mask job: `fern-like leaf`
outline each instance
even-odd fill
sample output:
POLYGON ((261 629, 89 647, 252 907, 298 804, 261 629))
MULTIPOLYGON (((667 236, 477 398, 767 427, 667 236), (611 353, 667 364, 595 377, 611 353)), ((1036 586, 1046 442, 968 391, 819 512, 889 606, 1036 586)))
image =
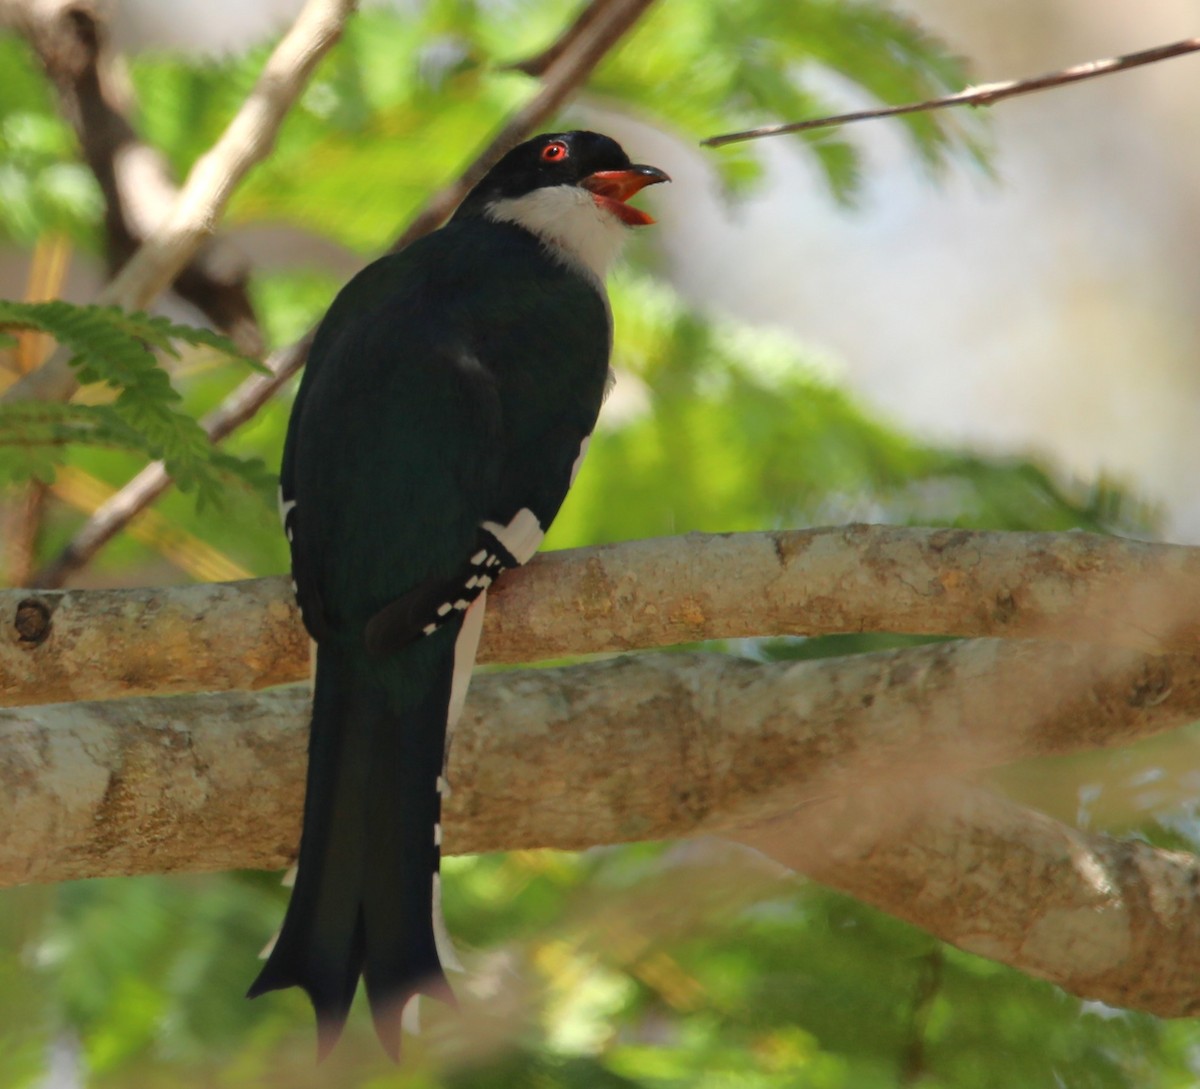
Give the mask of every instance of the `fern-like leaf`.
POLYGON ((34 303, 0 300, 0 329, 33 329, 48 333, 74 354, 71 361, 82 384, 102 383, 120 392, 113 403, 105 405, 0 404, 0 446, 7 450, 8 476, 47 478, 66 445, 78 443, 115 446, 161 460, 182 489, 196 491, 201 503, 218 499, 231 471, 261 488, 265 473, 260 463, 251 464, 216 451, 196 419, 176 407, 181 398, 153 350, 178 357, 177 342, 210 347, 256 369, 263 368, 239 353, 226 339, 206 330, 179 325, 160 317, 124 311, 114 307, 79 306, 60 301, 34 303))

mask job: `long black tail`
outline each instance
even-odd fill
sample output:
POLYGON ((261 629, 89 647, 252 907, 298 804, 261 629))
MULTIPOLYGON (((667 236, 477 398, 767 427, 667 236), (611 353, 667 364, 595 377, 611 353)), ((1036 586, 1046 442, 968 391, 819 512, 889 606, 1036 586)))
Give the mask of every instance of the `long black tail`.
POLYGON ((278 940, 247 996, 296 985, 308 992, 318 1019, 318 1056, 325 1057, 341 1035, 361 973, 380 1040, 393 1059, 399 1058, 402 1008, 418 992, 454 1001, 439 959, 435 935, 435 886, 440 858, 440 780, 453 665, 453 632, 439 632, 380 664, 327 642, 318 648, 304 818, 297 878, 278 940))

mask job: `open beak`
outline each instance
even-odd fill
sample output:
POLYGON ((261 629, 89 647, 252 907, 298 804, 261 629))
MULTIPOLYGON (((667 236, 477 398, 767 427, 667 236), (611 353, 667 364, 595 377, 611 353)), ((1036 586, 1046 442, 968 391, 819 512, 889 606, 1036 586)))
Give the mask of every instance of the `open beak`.
POLYGON ((645 226, 655 222, 653 218, 643 211, 627 204, 627 200, 646 186, 672 180, 665 172, 652 166, 636 164, 624 169, 598 171, 583 178, 579 184, 591 192, 597 205, 611 212, 628 225, 635 226, 645 226))

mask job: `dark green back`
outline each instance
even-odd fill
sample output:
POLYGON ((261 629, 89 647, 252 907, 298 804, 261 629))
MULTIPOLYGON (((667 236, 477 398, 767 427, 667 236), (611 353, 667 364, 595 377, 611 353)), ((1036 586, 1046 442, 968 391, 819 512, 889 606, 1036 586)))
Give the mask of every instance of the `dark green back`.
POLYGON ((309 627, 359 640, 363 625, 379 608, 424 582, 451 578, 473 548, 478 525, 484 518, 505 522, 522 506, 530 506, 547 527, 567 491, 570 467, 598 412, 607 375, 610 329, 606 302, 588 278, 550 257, 536 238, 518 227, 474 218, 456 221, 399 254, 386 256, 362 271, 341 291, 319 329, 293 412, 281 470, 284 495, 295 499, 293 568, 309 627))

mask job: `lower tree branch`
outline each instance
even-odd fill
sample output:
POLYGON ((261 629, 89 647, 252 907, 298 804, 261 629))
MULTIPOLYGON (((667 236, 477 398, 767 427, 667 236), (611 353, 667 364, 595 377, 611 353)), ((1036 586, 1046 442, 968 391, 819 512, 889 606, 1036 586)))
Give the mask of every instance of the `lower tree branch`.
MULTIPOLYGON (((1193 655, 1199 646, 1200 549, 1085 534, 1004 533, 879 526, 851 526, 808 530, 666 538, 543 554, 524 569, 508 573, 490 593, 481 662, 518 662, 725 638, 873 631, 1074 641, 1193 655)), ((0 705, 260 687, 304 679, 309 671, 308 646, 286 577, 245 582, 117 591, 0 591, 0 705)))
POLYGON ((736 839, 813 878, 913 924, 952 944, 1050 981, 1079 996, 1172 1018, 1200 1014, 1200 861, 1192 854, 1159 850, 1143 842, 1086 833, 993 794, 953 780, 923 780, 856 791, 735 834, 736 839))
MULTIPOLYGON (((453 746, 449 842, 458 852, 545 847, 570 848, 718 830, 788 812, 799 803, 930 771, 962 773, 1028 757, 1066 754, 1167 730, 1200 717, 1200 667, 1118 651, 1092 657, 1066 648, 991 643, 949 644, 810 662, 763 664, 722 655, 640 655, 570 667, 478 676, 453 746), (1167 695, 1147 701, 1144 680, 1148 673, 1167 680, 1167 695)), ((309 696, 308 686, 291 686, 256 695, 238 693, 78 703, 0 710, 0 824, 11 832, 0 845, 0 884, 118 874, 282 865, 292 854, 301 802, 309 696)))
MULTIPOLYGON (((1144 699, 1143 665, 1111 650, 1098 676, 1032 646, 991 646, 996 656, 978 675, 964 678, 952 663, 963 643, 845 659, 769 665, 713 655, 644 655, 567 668, 477 677, 452 753, 445 833, 454 852, 555 846, 565 848, 716 832, 732 835, 790 865, 964 947, 1054 980, 1080 994, 1176 1016, 1200 1010, 1200 868, 1194 858, 1086 835, 962 784, 925 782, 929 768, 955 773, 1020 756, 1066 752, 1120 738, 1119 720, 1137 720, 1140 730, 1165 727, 1200 714, 1200 676, 1174 674, 1163 698, 1144 699), (1079 729, 1098 707, 1104 730, 1079 729), (1028 701, 1041 707, 1027 727, 1028 701)), ((119 874, 284 866, 299 836, 309 691, 295 686, 270 692, 85 703, 0 713, 0 885, 119 874)))

